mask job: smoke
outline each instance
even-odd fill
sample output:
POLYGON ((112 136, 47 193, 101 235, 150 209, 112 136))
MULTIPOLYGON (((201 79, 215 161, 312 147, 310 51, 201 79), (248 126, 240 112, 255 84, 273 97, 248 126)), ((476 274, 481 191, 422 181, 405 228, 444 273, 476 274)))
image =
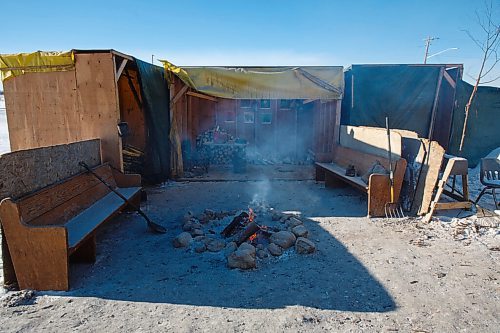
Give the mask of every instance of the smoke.
MULTIPOLYGON (((270 192, 271 186, 269 179, 265 179, 265 180, 255 182, 253 187, 252 185, 251 189, 252 201, 251 200, 250 205, 251 207, 258 206, 263 206, 267 205, 269 192, 270 192)), ((251 187, 246 187, 249 188, 251 187)))

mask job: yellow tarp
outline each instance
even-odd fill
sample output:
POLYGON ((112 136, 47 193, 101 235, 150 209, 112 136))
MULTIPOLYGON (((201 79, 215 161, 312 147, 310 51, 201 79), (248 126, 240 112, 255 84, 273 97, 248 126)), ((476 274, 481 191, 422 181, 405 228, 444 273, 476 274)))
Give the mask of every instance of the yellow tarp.
POLYGON ((7 54, 0 54, 0 77, 2 81, 8 78, 18 76, 26 73, 39 72, 65 71, 74 69, 74 55, 72 51, 64 52, 48 52, 38 51, 31 53, 7 54))
POLYGON ((293 67, 178 67, 163 59, 162 61, 166 70, 174 74, 190 87, 200 92, 217 97, 233 99, 341 99, 343 94, 344 86, 343 66, 315 66, 293 67))

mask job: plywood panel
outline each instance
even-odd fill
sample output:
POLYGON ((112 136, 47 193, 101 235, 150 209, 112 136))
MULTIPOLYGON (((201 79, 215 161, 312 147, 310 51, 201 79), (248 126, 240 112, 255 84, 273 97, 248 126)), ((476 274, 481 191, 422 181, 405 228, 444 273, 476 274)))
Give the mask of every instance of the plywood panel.
MULTIPOLYGON (((370 154, 382 157, 387 158, 388 144, 387 131, 381 128, 367 127, 359 127, 346 125, 342 125, 340 132, 340 144, 345 147, 370 154)), ((402 139, 401 134, 391 131, 391 149, 393 153, 393 157, 396 159, 401 157, 402 145, 402 139)))
POLYGON ((81 127, 81 134, 83 138, 101 138, 102 156, 104 162, 110 162, 112 166, 122 169, 122 157, 121 140, 118 135, 117 125, 120 120, 120 116, 117 89, 115 78, 115 67, 112 53, 95 53, 93 54, 76 54, 76 76, 78 99, 78 105, 81 127))
POLYGON ((80 171, 79 162, 83 161, 90 166, 95 166, 101 163, 100 150, 100 144, 98 139, 83 141, 69 144, 24 150, 4 154, 0 156, 0 199, 7 197, 17 198, 23 196, 78 173, 80 171))
POLYGON ((30 73, 13 78, 4 82, 10 143, 12 151, 73 142, 81 139, 77 102, 75 71, 66 72, 30 73))

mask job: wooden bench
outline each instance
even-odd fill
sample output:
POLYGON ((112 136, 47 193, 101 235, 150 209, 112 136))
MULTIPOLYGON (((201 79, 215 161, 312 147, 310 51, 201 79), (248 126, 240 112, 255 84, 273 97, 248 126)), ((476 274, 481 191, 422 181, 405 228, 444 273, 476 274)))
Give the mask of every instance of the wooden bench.
MULTIPOLYGON (((325 186, 330 187, 342 187, 349 185, 359 190, 368 194, 368 217, 375 217, 385 216, 384 205, 390 201, 390 184, 389 175, 377 174, 370 175, 368 185, 363 181, 360 176, 365 174, 377 160, 389 171, 389 159, 348 148, 339 145, 335 147, 332 163, 326 163, 316 162, 315 164, 317 181, 325 181, 325 186), (346 169, 349 165, 354 165, 359 176, 351 177, 345 175, 346 169)), ((394 192, 396 200, 399 196, 406 167, 406 160, 402 158, 393 160, 394 176, 394 192)))
MULTIPOLYGON (((20 289, 51 290, 69 290, 69 260, 84 262, 94 262, 96 258, 96 229, 125 208, 127 204, 89 172, 82 172, 65 180, 15 200, 7 198, 0 203, 0 216, 20 289)), ((141 175, 125 175, 113 169, 106 163, 92 169, 109 184, 136 205, 140 205, 141 175)))

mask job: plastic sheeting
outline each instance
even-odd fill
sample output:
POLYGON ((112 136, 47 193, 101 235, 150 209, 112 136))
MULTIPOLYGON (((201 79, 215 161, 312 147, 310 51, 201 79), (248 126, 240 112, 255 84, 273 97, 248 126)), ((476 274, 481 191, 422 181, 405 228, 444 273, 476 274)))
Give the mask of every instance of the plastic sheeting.
POLYGON ((3 81, 8 78, 18 76, 26 73, 41 72, 64 71, 73 70, 75 61, 73 51, 63 52, 48 52, 38 51, 31 53, 7 54, 0 55, 0 77, 3 81))
POLYGON ((478 88, 477 93, 470 108, 463 149, 459 151, 460 143, 465 115, 465 108, 473 88, 473 86, 465 82, 460 80, 457 85, 456 106, 453 116, 453 121, 449 152, 454 155, 467 158, 470 167, 476 166, 479 162, 481 158, 486 156, 492 150, 500 146, 500 88, 483 86, 478 88))
POLYGON ((147 146, 144 177, 148 183, 157 183, 165 181, 168 177, 170 173, 170 149, 169 132, 170 128, 169 103, 169 89, 163 68, 155 66, 140 60, 136 59, 136 63, 139 71, 140 83, 146 122, 147 132, 147 146))
POLYGON ((166 70, 176 75, 186 84, 196 90, 212 96, 231 99, 341 99, 343 94, 344 86, 343 66, 316 66, 294 67, 178 67, 167 61, 162 61, 166 70))
POLYGON ((432 109, 440 70, 438 66, 431 67, 404 65, 353 65, 351 69, 346 72, 346 90, 342 104, 342 112, 341 123, 346 125, 378 127, 385 127, 385 117, 389 117, 391 127, 413 131, 417 133, 422 137, 427 137, 429 131, 432 109))

